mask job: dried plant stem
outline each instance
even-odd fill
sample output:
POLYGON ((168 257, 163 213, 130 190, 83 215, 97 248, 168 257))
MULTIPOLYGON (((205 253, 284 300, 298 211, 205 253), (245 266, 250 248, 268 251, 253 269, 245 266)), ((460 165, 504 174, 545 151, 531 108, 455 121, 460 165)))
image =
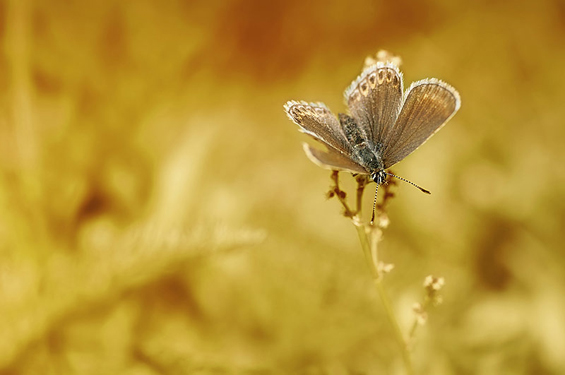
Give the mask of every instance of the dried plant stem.
POLYGON ((332 171, 331 179, 334 183, 334 185, 328 194, 328 197, 336 196, 344 208, 345 209, 344 216, 352 218, 356 215, 356 212, 353 212, 349 207, 346 200, 346 193, 339 188, 339 180, 338 171, 332 171))
MULTIPOLYGON (((414 371, 406 339, 402 333, 400 326, 396 317, 389 298, 384 289, 382 281, 383 271, 378 259, 378 243, 382 236, 382 230, 384 226, 380 225, 380 220, 376 220, 375 224, 369 223, 363 223, 361 217, 362 195, 367 182, 366 176, 357 176, 356 179, 358 185, 356 199, 356 211, 352 211, 349 207, 345 198, 347 194, 339 189, 338 172, 333 170, 331 178, 335 184, 329 192, 329 197, 336 195, 345 209, 344 216, 351 218, 356 228, 363 252, 373 280, 381 301, 383 305, 388 319, 393 327, 395 339, 400 349, 407 375, 413 375, 414 371)), ((394 195, 386 189, 384 197, 385 201, 394 195)), ((385 207, 383 202, 379 207, 379 215, 382 215, 382 209, 385 207)), ((411 336, 416 329, 412 326, 411 336)))
POLYGON ((360 217, 361 217, 362 209, 362 200, 364 189, 368 181, 366 175, 358 175, 356 178, 357 184, 358 184, 357 188, 356 203, 356 215, 360 217))
POLYGON ((381 272, 378 267, 377 248, 378 239, 381 234, 381 228, 368 228, 369 224, 360 224, 356 226, 360 242, 375 285, 381 301, 385 310, 387 317, 393 328, 396 341, 399 347, 407 374, 412 375, 414 373, 411 359, 407 344, 395 315, 389 298, 384 289, 382 281, 383 280, 381 272), (374 237, 371 242, 369 236, 374 237))
POLYGON ((437 277, 430 275, 425 278, 423 285, 425 294, 422 303, 415 303, 413 309, 416 316, 413 324, 410 330, 408 338, 408 344, 412 346, 418 326, 422 325, 426 322, 429 308, 441 304, 443 299, 440 292, 445 283, 444 277, 437 277))

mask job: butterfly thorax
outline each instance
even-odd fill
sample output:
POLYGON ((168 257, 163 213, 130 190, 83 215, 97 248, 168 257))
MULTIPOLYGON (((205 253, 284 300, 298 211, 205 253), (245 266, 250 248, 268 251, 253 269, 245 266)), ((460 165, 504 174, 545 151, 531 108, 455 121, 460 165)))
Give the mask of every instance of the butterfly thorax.
POLYGON ((372 176, 379 171, 384 171, 384 164, 381 156, 382 144, 375 145, 360 128, 352 117, 345 114, 340 113, 339 118, 344 134, 351 148, 352 158, 359 164, 364 167, 371 176, 371 178, 377 182, 372 176))

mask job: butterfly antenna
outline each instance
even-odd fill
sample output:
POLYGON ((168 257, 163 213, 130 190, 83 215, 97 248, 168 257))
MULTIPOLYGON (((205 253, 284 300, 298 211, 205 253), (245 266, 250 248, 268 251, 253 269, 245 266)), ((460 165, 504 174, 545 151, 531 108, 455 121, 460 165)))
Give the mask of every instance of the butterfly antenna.
POLYGON ((395 175, 391 173, 385 172, 388 176, 391 176, 405 182, 410 184, 422 191, 422 192, 427 194, 431 194, 431 192, 410 181, 401 177, 395 175))
POLYGON ((372 214, 371 223, 373 223, 375 218, 376 207, 377 201, 377 195, 379 186, 378 182, 376 187, 374 201, 372 214))

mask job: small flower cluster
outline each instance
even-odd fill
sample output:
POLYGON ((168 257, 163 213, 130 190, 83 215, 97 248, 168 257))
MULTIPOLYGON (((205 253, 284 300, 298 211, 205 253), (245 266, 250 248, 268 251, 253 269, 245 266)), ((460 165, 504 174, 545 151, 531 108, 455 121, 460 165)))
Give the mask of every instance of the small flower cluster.
POLYGON ((443 277, 437 277, 430 275, 425 278, 423 285, 425 292, 424 303, 415 303, 413 306, 413 310, 416 316, 416 324, 423 325, 427 320, 427 308, 430 304, 435 307, 442 303, 443 299, 439 293, 444 285, 445 281, 443 277))
POLYGON ((388 62, 392 63, 397 66, 400 67, 402 63, 400 56, 395 55, 388 51, 384 50, 380 50, 376 53, 375 57, 371 56, 367 56, 364 63, 365 68, 378 63, 379 62, 384 62, 382 63, 388 62))
POLYGON ((423 286, 424 286, 426 293, 426 298, 434 307, 442 303, 443 299, 441 295, 439 295, 440 290, 441 290, 445 283, 444 277, 435 277, 430 275, 425 278, 423 286))

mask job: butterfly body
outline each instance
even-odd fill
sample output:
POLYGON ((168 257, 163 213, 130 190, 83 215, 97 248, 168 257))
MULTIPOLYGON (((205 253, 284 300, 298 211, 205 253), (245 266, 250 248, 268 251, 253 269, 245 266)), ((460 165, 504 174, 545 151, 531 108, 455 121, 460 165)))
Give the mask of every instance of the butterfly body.
POLYGON ((366 168, 368 174, 378 170, 384 169, 381 155, 377 147, 373 143, 361 130, 355 121, 352 117, 342 113, 339 113, 338 117, 346 139, 351 147, 351 158, 362 166, 366 168))

